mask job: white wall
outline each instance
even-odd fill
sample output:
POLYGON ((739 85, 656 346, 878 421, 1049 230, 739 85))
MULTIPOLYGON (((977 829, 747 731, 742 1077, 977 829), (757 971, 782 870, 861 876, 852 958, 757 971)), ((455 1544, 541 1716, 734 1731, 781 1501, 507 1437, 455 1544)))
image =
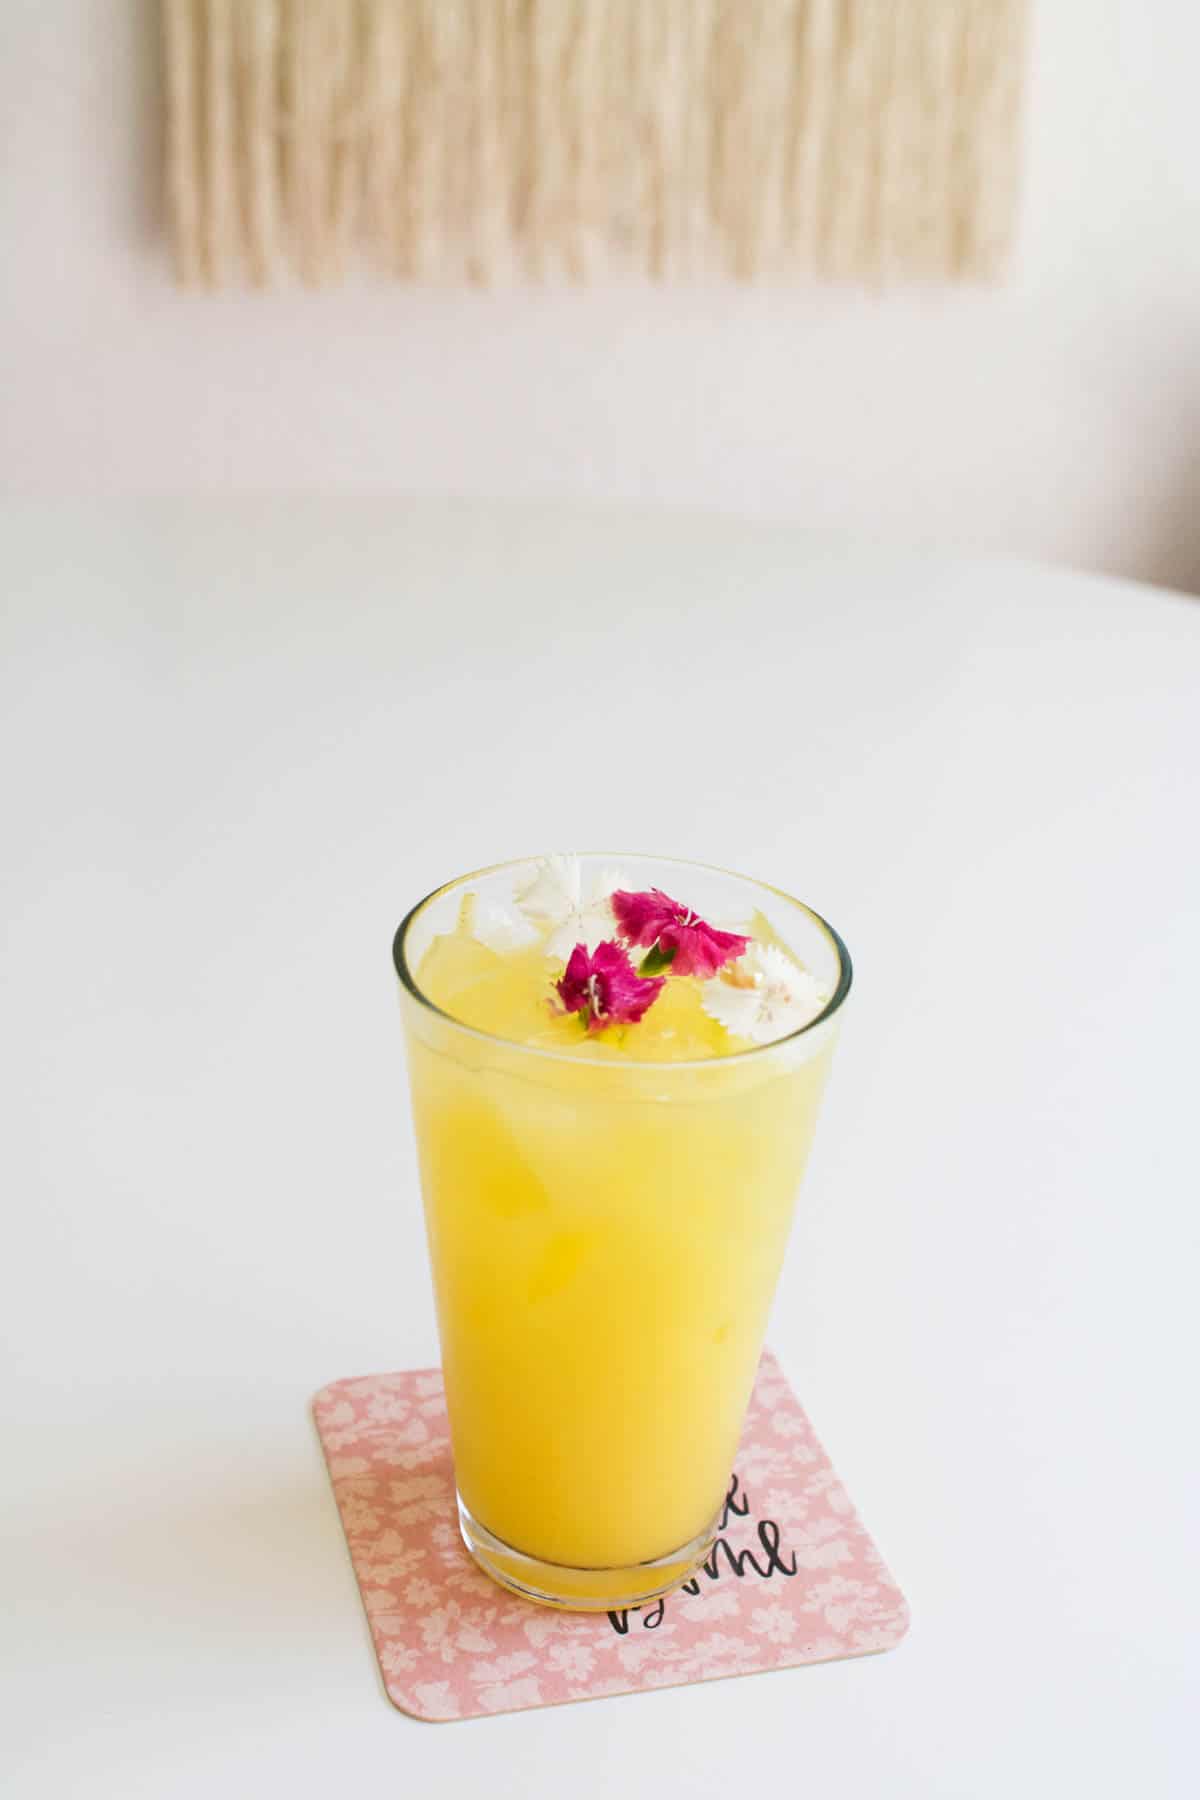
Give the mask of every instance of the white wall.
POLYGON ((617 498, 706 505, 870 532, 973 541, 1200 588, 1200 145, 1196 94, 1200 17, 1180 0, 1038 0, 1023 236, 1014 278, 998 292, 910 292, 882 298, 827 289, 612 289, 486 295, 362 285, 331 294, 183 296, 172 284, 158 215, 155 0, 5 0, 0 12, 0 384, 0 485, 6 492, 327 489, 617 498))

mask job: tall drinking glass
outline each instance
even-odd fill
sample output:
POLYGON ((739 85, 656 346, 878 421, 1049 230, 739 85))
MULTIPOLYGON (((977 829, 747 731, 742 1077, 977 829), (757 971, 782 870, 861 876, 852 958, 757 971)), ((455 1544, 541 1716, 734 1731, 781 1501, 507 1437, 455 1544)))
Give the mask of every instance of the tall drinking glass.
MULTIPOLYGON (((644 1060, 582 1036, 571 1054, 460 1022, 443 982, 435 1005, 421 979, 445 942, 462 941, 464 919, 502 917, 530 864, 509 864, 451 881, 412 908, 394 937, 462 1532, 475 1561, 500 1584, 540 1602, 590 1611, 639 1604, 684 1581, 709 1551, 722 1507, 852 969, 839 935, 811 909, 775 889, 715 869, 638 856, 580 858, 585 878, 615 861, 631 886, 680 893, 709 920, 756 919, 817 981, 823 997, 816 1017, 780 1040, 700 1059, 644 1060)), ((463 978, 485 983, 504 960, 481 948, 463 978)))

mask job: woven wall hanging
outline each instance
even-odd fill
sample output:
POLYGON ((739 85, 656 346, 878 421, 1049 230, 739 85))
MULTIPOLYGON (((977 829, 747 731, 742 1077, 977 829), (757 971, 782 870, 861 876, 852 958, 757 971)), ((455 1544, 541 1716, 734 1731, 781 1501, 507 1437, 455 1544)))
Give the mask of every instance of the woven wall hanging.
POLYGON ((163 0, 167 106, 167 184, 179 275, 187 283, 266 282, 289 270, 322 285, 360 261, 402 278, 474 281, 592 277, 625 270, 656 278, 806 274, 861 281, 995 277, 1013 234, 1027 0, 163 0))

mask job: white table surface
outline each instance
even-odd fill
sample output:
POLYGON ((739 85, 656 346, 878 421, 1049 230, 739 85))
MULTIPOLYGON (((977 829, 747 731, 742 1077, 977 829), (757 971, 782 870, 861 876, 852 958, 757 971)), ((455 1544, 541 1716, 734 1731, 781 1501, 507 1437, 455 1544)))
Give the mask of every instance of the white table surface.
POLYGON ((22 1798, 340 1794, 921 1796, 1189 1795, 1197 1791, 1197 1112, 1200 1105, 1200 607, 1177 596, 1035 567, 947 560, 684 516, 364 503, 12 508, 1 514, 3 831, 3 1528, 1 1788, 22 1798), (306 1406, 332 1377, 430 1363, 436 1354, 388 949, 401 910, 442 877, 509 855, 580 844, 643 847, 738 866, 809 897, 845 931, 859 976, 770 1335, 915 1613, 907 1643, 878 1658, 457 1725, 415 1724, 385 1701, 306 1406))

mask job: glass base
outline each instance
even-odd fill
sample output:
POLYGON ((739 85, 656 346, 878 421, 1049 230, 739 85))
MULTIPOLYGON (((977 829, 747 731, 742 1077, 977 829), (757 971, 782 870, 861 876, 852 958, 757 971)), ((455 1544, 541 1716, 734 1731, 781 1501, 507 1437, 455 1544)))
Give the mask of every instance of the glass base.
POLYGON ((612 1568, 579 1568, 537 1559, 505 1543, 474 1518, 460 1496, 456 1494, 460 1530, 464 1543, 477 1565, 500 1586, 526 1599, 548 1607, 589 1612, 600 1612, 638 1606, 663 1596, 688 1579, 703 1564, 717 1536, 720 1512, 697 1537, 673 1552, 644 1563, 612 1568))

